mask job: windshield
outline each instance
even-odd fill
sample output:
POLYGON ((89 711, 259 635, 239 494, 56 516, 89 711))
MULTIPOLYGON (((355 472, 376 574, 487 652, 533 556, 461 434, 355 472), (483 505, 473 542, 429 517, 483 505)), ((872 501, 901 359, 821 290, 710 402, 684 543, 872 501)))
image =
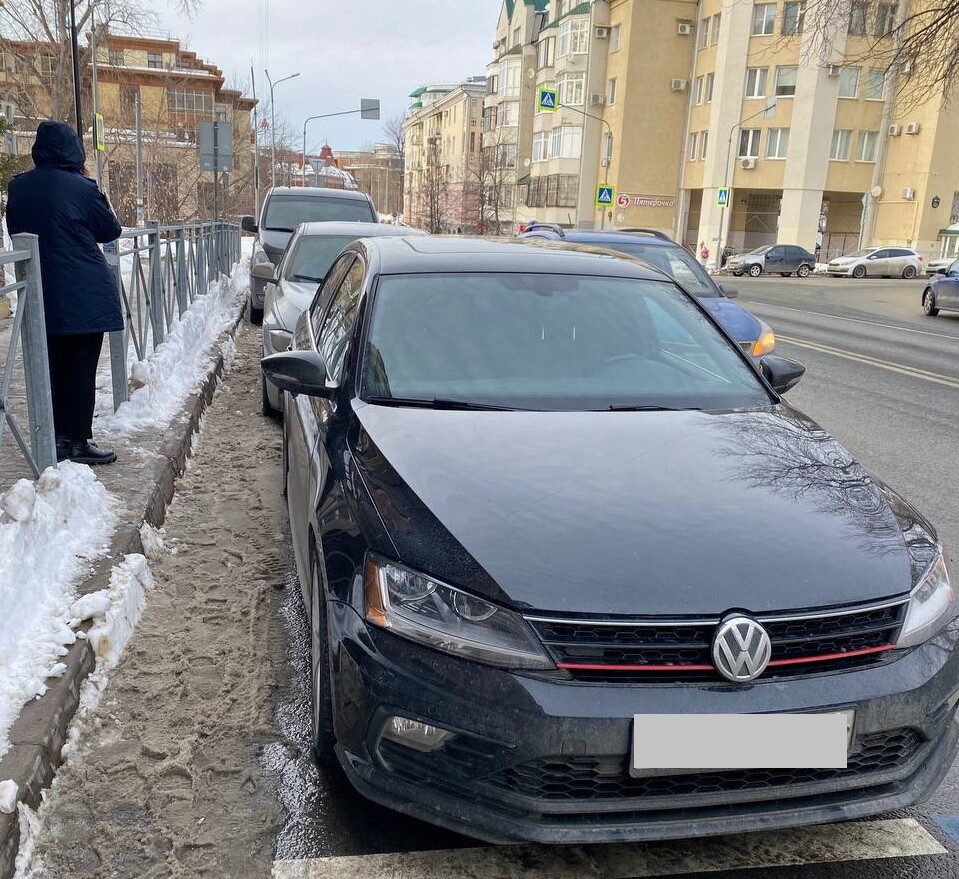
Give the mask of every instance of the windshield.
POLYGON ((642 241, 630 241, 618 240, 611 243, 601 243, 602 246, 642 260, 659 269, 674 279, 690 292, 699 297, 717 297, 721 295, 701 265, 682 247, 646 243, 642 241))
POLYGON ((302 236, 287 261, 284 276, 287 280, 300 281, 321 282, 335 259, 346 247, 356 239, 355 235, 322 236, 302 236))
POLYGON ((524 409, 591 410, 628 407, 721 409, 770 405, 771 397, 737 352, 687 296, 670 283, 617 278, 529 274, 456 273, 452 274, 383 276, 378 284, 361 367, 361 398, 401 398, 408 401, 454 400, 472 404, 524 409))
POLYGON ((269 201, 265 220, 263 224, 264 228, 271 231, 294 231, 300 223, 322 221, 348 221, 371 222, 375 220, 369 203, 363 200, 327 197, 272 196, 269 201))
POLYGON ((852 258, 865 257, 875 252, 876 252, 876 248, 869 248, 860 250, 846 256, 846 258, 852 258))
POLYGON ((764 254, 770 250, 772 246, 770 245, 768 246, 763 246, 755 249, 751 251, 746 255, 760 255, 764 254))

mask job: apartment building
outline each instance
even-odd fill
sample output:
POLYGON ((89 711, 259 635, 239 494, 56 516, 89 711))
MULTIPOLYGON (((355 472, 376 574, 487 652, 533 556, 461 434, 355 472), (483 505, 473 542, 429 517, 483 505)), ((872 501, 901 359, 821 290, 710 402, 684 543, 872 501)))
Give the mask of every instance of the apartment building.
POLYGON ((404 123, 405 184, 404 189, 404 214, 408 223, 436 232, 485 232, 482 196, 483 170, 481 164, 482 134, 480 128, 483 98, 486 92, 486 77, 474 75, 459 83, 432 84, 421 86, 412 92, 410 109, 404 123))

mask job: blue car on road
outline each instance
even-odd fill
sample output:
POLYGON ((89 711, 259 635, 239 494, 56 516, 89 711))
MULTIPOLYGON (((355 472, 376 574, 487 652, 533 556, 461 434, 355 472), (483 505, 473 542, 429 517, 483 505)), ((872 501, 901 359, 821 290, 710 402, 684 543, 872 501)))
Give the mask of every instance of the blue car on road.
POLYGON ((739 294, 733 284, 725 283, 717 285, 701 265, 687 250, 664 234, 654 230, 608 231, 576 230, 532 222, 519 237, 524 239, 535 238, 600 247, 613 250, 641 260, 667 274, 696 298, 748 355, 757 358, 772 352, 775 346, 775 336, 771 328, 744 308, 730 300, 739 294))

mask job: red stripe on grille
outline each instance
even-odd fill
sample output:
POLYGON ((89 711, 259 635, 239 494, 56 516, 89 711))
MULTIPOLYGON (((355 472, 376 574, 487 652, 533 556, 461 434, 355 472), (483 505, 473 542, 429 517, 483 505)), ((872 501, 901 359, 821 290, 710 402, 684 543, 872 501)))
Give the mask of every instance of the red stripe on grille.
MULTIPOLYGON (((588 671, 615 671, 632 672, 636 671, 659 672, 714 671, 714 665, 684 665, 680 664, 666 665, 621 665, 601 664, 557 663, 558 668, 569 670, 588 671)), ((814 656, 770 661, 767 667, 772 667, 841 660, 886 652, 895 648, 892 643, 875 647, 814 656)))

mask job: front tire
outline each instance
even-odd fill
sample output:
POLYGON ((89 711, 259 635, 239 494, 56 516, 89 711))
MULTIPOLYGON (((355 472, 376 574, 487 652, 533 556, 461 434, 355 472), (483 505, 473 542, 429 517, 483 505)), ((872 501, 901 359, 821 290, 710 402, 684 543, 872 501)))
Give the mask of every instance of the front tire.
POLYGON ((261 325, 264 317, 264 309, 256 307, 253 302, 252 297, 249 304, 249 320, 252 325, 261 325))
POLYGON ((862 265, 857 265, 852 271, 852 277, 859 279, 865 278, 867 273, 866 271, 866 267, 862 265))
POLYGON ((320 766, 333 766, 336 762, 331 681, 327 607, 316 548, 311 548, 310 554, 311 604, 311 644, 312 740, 315 759, 320 766))
POLYGON ((280 411, 273 407, 269 397, 267 383, 265 376, 261 373, 261 411, 264 416, 274 419, 278 419, 280 415, 280 411))
POLYGON ((913 266, 909 265, 904 268, 902 274, 903 279, 911 280, 917 276, 917 269, 913 266))
POLYGON ((927 288, 924 293, 922 303, 924 313, 928 316, 936 316, 939 314, 939 310, 935 305, 935 299, 933 291, 927 288))
POLYGON ((748 273, 752 278, 758 277, 762 274, 763 270, 762 265, 754 264, 749 266, 748 273))
POLYGON ((800 265, 796 273, 799 278, 807 278, 811 274, 811 270, 808 265, 802 264, 804 265, 800 265))

